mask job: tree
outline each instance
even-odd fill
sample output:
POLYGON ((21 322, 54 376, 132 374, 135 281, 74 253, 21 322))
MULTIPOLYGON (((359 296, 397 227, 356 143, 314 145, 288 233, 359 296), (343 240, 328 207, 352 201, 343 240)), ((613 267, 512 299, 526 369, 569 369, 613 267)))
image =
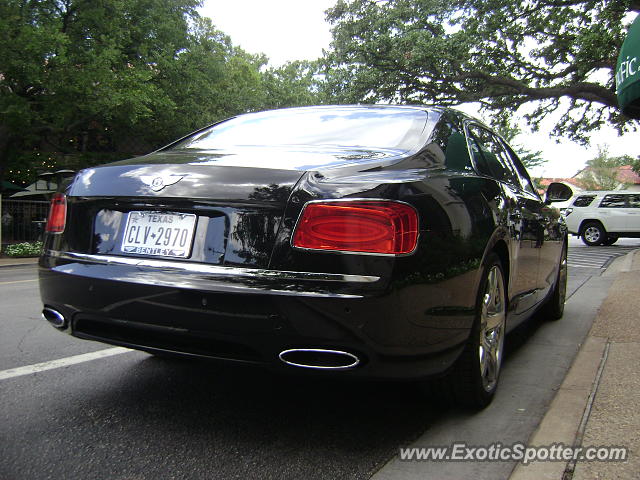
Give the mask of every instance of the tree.
POLYGON ((634 159, 627 155, 616 157, 609 156, 607 146, 598 146, 598 153, 596 157, 587 161, 587 167, 580 172, 577 176, 586 190, 614 190, 624 185, 619 179, 619 168, 633 163, 634 159))
POLYGON ((158 74, 156 66, 167 58, 173 58, 188 45, 188 22, 196 16, 197 0, 14 0, 4 0, 0 5, 0 29, 4 37, 0 45, 0 172, 0 179, 11 154, 42 143, 48 143, 50 148, 65 153, 76 151, 74 144, 78 135, 94 124, 132 126, 156 112, 173 107, 171 99, 153 80, 158 74))
POLYGON ((508 123, 502 123, 497 126, 496 130, 502 137, 514 150, 526 168, 529 169, 540 166, 547 162, 541 151, 532 151, 517 143, 515 143, 515 138, 519 136, 522 132, 520 127, 511 125, 508 123))
POLYGON ((228 36, 215 28, 210 19, 198 17, 192 20, 192 26, 188 34, 188 45, 173 56, 163 58, 155 67, 157 74, 154 80, 170 101, 170 108, 161 109, 154 112, 154 116, 147 121, 141 123, 139 130, 149 129, 168 141, 211 123, 236 114, 259 109, 263 106, 263 91, 261 69, 268 61, 263 55, 251 55, 234 46, 228 36))
POLYGON ((265 71, 263 75, 263 80, 265 91, 265 106, 272 108, 277 108, 318 104, 323 103, 319 91, 319 82, 316 77, 318 66, 316 62, 302 61, 294 61, 277 68, 270 68, 265 71))
POLYGON ((465 102, 480 102, 483 108, 495 112, 513 113, 530 102, 535 107, 525 115, 534 130, 551 111, 561 113, 553 133, 585 141, 589 133, 606 123, 617 127, 620 132, 636 128, 637 124, 617 112, 614 88, 614 73, 617 54, 625 36, 624 18, 627 12, 640 10, 640 0, 603 1, 599 0, 534 0, 523 2, 508 0, 340 0, 328 13, 328 20, 334 24, 332 49, 325 59, 326 88, 343 102, 373 102, 386 101, 453 105, 465 102))
POLYGON ((63 157, 76 168, 150 151, 195 129, 236 114, 265 108, 273 91, 288 93, 290 98, 279 98, 281 103, 306 101, 305 90, 310 83, 309 69, 302 64, 291 66, 291 75, 262 72, 268 61, 264 55, 251 55, 233 45, 230 38, 215 28, 211 21, 196 14, 198 0, 4 0, 0 4, 0 30, 4 35, 0 48, 0 181, 8 168, 18 172, 22 182, 33 181, 35 166, 51 167, 63 157), (125 144, 132 140, 140 143, 134 150, 125 144))

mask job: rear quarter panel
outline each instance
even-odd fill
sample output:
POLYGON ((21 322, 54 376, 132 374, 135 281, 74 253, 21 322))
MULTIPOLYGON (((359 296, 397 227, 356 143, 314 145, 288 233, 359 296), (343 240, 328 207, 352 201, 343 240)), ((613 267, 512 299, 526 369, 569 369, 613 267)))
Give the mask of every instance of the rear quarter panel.
POLYGON ((304 301, 329 314, 353 319, 352 329, 375 343, 385 345, 389 354, 424 354, 435 348, 455 347, 466 341, 473 320, 482 261, 490 242, 497 240, 496 231, 504 221, 504 199, 496 181, 469 174, 439 169, 388 170, 369 174, 341 176, 339 172, 310 172, 302 178, 292 195, 283 219, 270 265, 272 269, 332 272, 382 276, 380 281, 366 287, 362 292, 370 301, 349 300, 328 305, 324 302, 304 301), (290 243, 298 218, 305 204, 314 199, 387 199, 405 202, 415 207, 419 214, 420 232, 417 249, 413 254, 398 257, 301 251, 294 249, 290 243))

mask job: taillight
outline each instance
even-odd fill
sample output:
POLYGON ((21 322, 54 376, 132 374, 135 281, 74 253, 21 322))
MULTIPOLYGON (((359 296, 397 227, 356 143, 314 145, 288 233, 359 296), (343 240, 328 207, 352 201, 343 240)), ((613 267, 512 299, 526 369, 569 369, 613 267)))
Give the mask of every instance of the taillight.
POLYGON ((407 204, 391 201, 358 201, 331 201, 310 203, 305 206, 295 230, 293 238, 293 246, 306 249, 372 253, 381 254, 405 254, 413 252, 416 248, 418 236, 418 218, 416 210, 407 204))
POLYGON ((51 200, 50 208, 45 231, 51 233, 60 233, 64 231, 66 222, 66 195, 62 193, 55 193, 51 200))

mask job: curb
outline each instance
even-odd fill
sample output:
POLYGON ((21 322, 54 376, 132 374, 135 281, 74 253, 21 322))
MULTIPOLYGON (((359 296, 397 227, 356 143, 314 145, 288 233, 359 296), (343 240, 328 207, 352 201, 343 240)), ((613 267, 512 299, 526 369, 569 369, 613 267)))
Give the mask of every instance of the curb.
POLYGON ((614 276, 622 272, 628 272, 632 270, 633 261, 634 255, 638 250, 634 250, 624 255, 615 258, 601 275, 607 277, 614 276))
MULTIPOLYGON (((577 445, 581 442, 607 356, 609 345, 608 339, 588 335, 575 358, 572 365, 557 392, 540 424, 529 439, 528 446, 560 444, 567 446, 577 445)), ((571 462, 533 462, 528 465, 517 464, 508 480, 560 480, 571 477, 575 464, 571 462)), ((631 270, 634 256, 640 250, 635 250, 615 259, 601 275, 609 277, 631 270)))
MULTIPOLYGON (((572 366, 559 389, 542 421, 528 442, 528 446, 536 446, 549 445, 561 443, 566 446, 573 446, 588 415, 590 402, 598 386, 597 377, 603 362, 607 344, 606 339, 597 337, 588 337, 580 349, 572 366)), ((518 464, 508 480, 561 480, 568 465, 564 462, 533 462, 528 465, 518 464)))
POLYGON ((15 267, 26 266, 37 265, 39 258, 37 257, 30 257, 26 258, 15 258, 17 259, 4 258, 0 259, 0 268, 7 267, 15 267))

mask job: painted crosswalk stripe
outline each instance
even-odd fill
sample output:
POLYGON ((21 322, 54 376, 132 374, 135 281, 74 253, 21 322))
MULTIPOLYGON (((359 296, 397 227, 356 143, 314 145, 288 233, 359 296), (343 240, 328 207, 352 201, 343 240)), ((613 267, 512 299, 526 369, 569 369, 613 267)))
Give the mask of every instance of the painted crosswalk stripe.
POLYGON ((568 253, 567 265, 576 268, 595 268, 604 270, 608 264, 612 262, 616 258, 624 255, 636 249, 635 247, 617 247, 613 246, 609 247, 603 246, 597 247, 581 247, 570 249, 568 253))
POLYGON ((44 362, 0 371, 0 380, 12 378, 64 367, 121 354, 131 352, 131 349, 120 347, 116 347, 97 351, 44 362))

